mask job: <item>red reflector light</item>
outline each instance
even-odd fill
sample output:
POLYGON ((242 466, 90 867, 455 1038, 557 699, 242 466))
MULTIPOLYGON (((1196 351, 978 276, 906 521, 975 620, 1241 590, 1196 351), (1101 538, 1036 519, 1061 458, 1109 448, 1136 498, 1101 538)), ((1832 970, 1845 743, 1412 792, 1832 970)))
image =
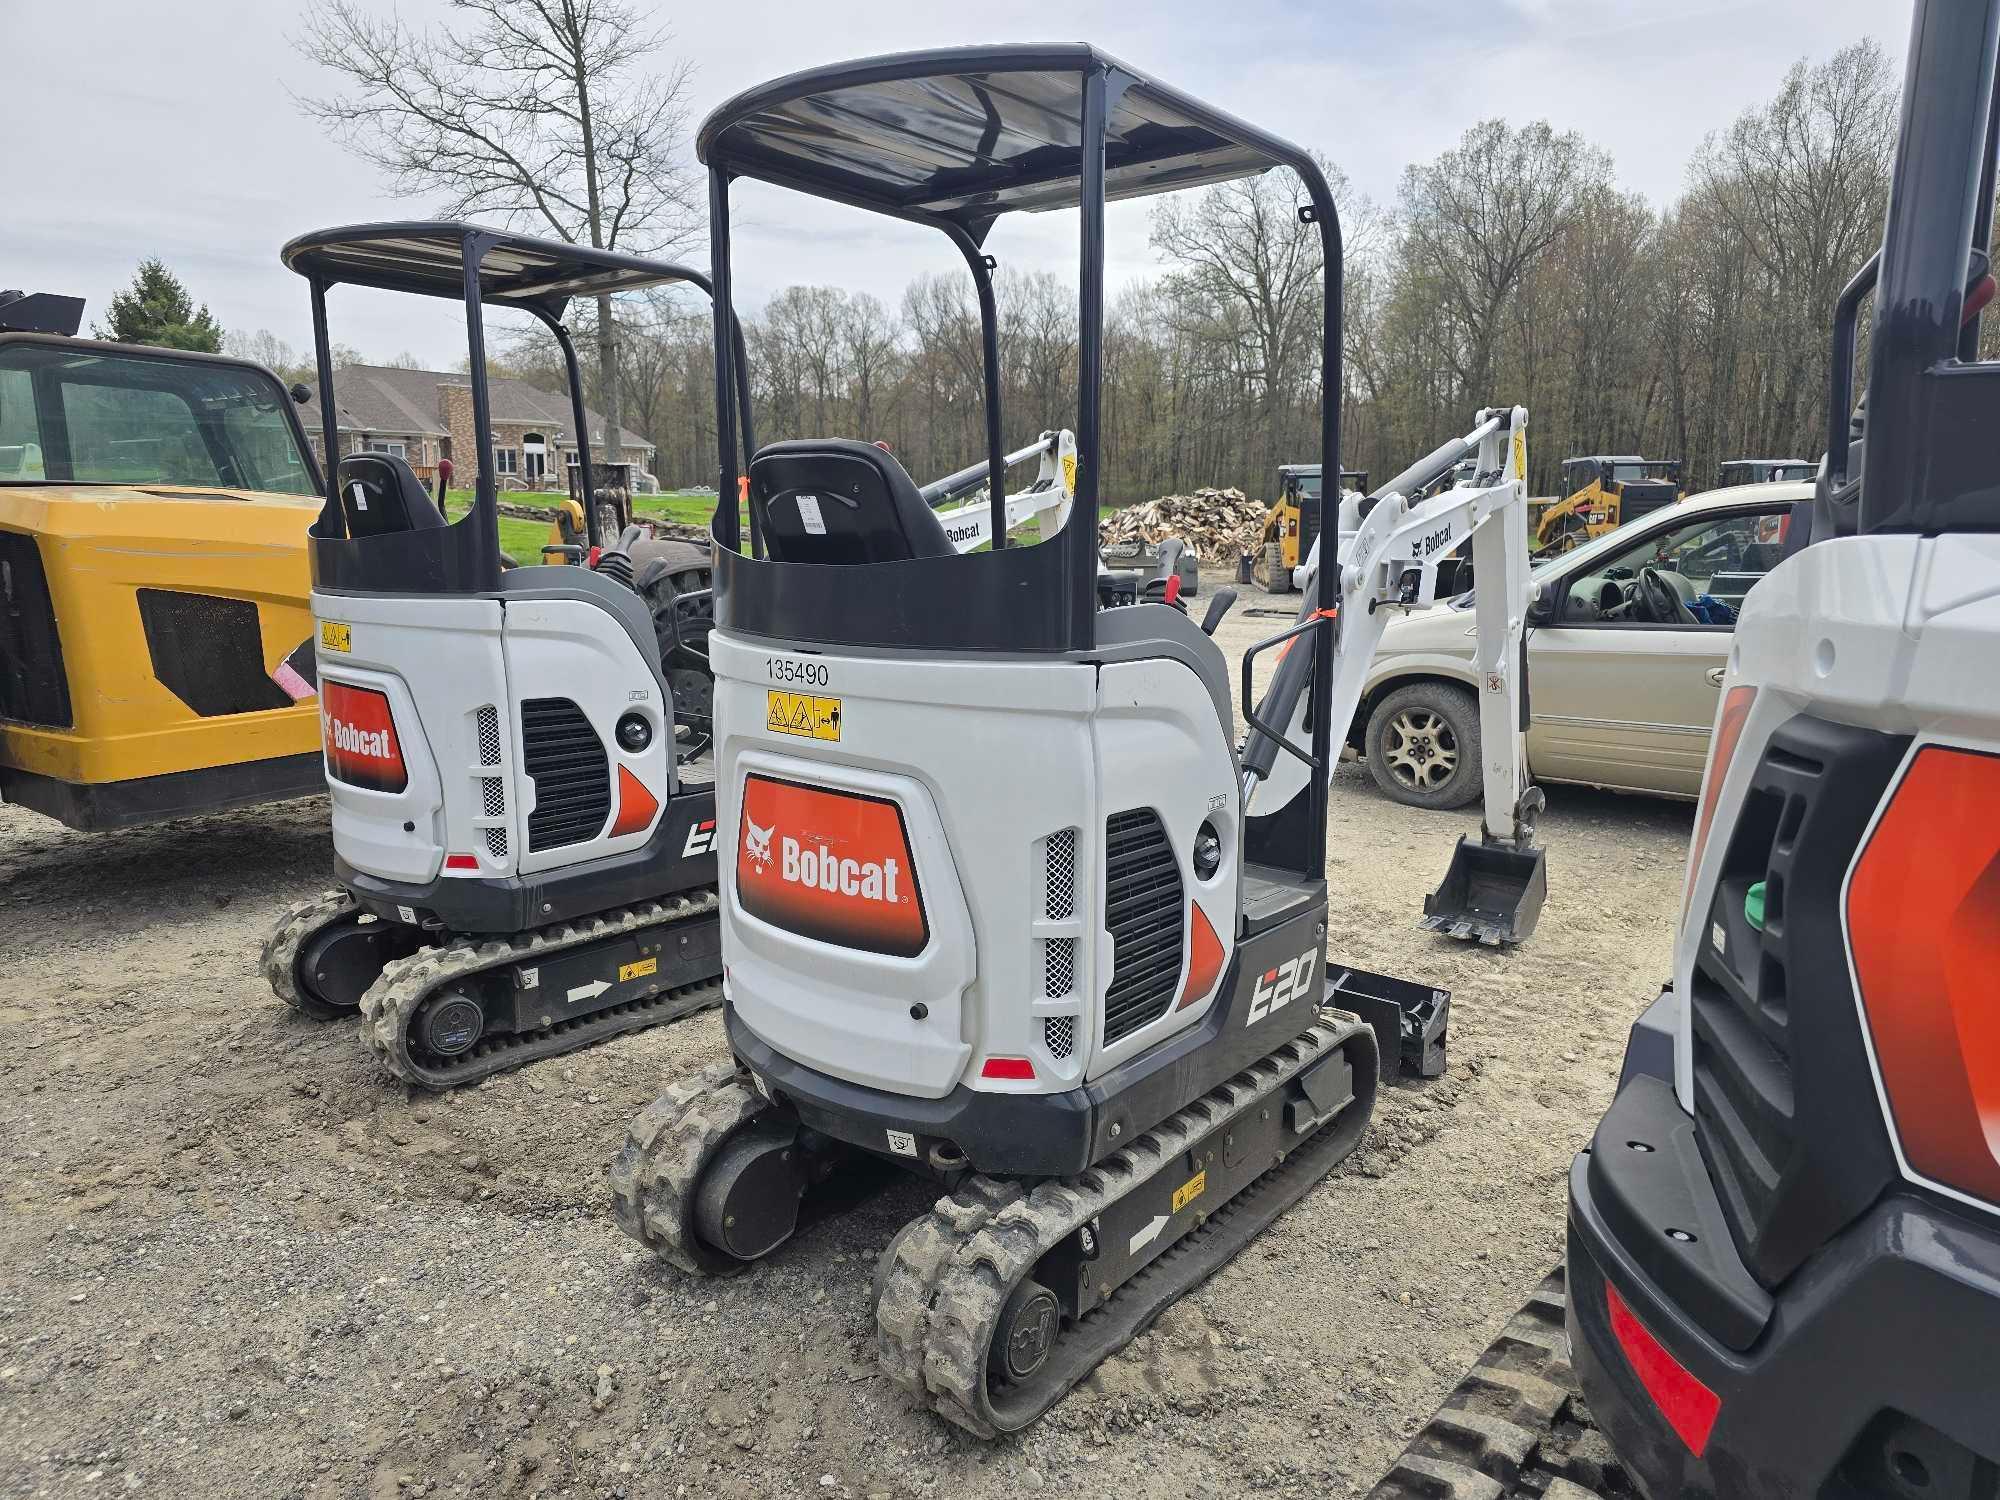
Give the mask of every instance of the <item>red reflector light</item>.
POLYGON ((1720 1398, 1674 1358, 1640 1322, 1608 1279, 1604 1286, 1611 1329, 1628 1362, 1663 1417, 1697 1458, 1704 1452, 1721 1405, 1720 1398))
POLYGON ((981 1077, 993 1079, 1031 1081, 1035 1078, 1035 1074, 1030 1060, 1024 1057, 989 1057, 982 1066, 981 1077))
POLYGON ((475 870, 479 868, 477 859, 474 855, 466 853, 456 853, 447 855, 444 864, 446 869, 475 870))
POLYGON ((1912 759, 1853 868, 1846 896, 1846 929, 1863 1008, 1897 1137, 1910 1168, 1933 1181, 2000 1205, 2000 1007, 1994 1004, 1993 976, 2000 961, 2000 826, 1992 812, 2000 800, 2000 755, 1928 745, 1912 759))

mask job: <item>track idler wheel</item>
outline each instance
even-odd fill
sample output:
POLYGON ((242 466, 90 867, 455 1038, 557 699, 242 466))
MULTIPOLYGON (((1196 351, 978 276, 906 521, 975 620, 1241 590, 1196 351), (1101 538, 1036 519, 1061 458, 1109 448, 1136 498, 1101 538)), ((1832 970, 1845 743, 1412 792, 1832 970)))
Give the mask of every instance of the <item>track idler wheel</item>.
POLYGON ((798 1125, 779 1115, 756 1120, 725 1141, 698 1182, 693 1227, 702 1240, 737 1263, 759 1259, 787 1241, 797 1228, 801 1201, 810 1182, 807 1153, 800 1146, 798 1125))
POLYGON ((476 1046, 485 1030, 485 1018, 482 1008, 474 998, 459 992, 448 992, 427 1002, 416 1018, 413 1038, 422 1050, 436 1056, 450 1058, 462 1056, 476 1046))
POLYGON ((1061 1316, 1058 1300, 1051 1290, 1031 1278, 1016 1287, 1002 1311, 988 1355, 988 1370, 994 1377, 1014 1384, 1030 1379, 1042 1368, 1054 1346, 1060 1330, 1061 1316))

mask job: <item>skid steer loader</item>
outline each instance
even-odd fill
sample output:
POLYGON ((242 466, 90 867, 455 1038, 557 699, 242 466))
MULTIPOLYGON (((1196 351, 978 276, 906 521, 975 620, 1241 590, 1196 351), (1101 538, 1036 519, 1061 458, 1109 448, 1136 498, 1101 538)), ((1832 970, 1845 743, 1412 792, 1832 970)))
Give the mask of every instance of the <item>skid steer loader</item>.
MULTIPOLYGON (((1340 567, 1317 568, 1302 619, 1254 653, 1291 647, 1256 709, 1241 753, 1234 741, 1230 673, 1210 633, 1230 601, 1219 595, 1199 626, 1170 601, 1105 606, 1094 528, 1074 521, 1032 546, 1008 546, 996 495, 992 550, 959 555, 895 460, 867 443, 830 438, 752 446, 719 406, 719 489, 733 493, 746 455, 752 536, 726 508, 715 519, 718 818, 729 1060, 672 1087, 636 1121, 610 1177, 619 1223, 686 1272, 726 1273, 767 1255, 886 1161, 935 1179, 947 1195, 895 1237, 877 1269, 875 1317, 884 1369, 913 1398, 981 1437, 1023 1428, 1322 1179, 1364 1135, 1379 1077, 1377 1032, 1328 1000, 1326 840, 1341 638, 1365 639, 1358 618, 1424 592, 1429 553, 1466 534, 1495 547, 1523 492, 1512 453, 1525 413, 1486 413, 1469 441, 1486 483, 1413 535, 1406 495, 1469 451, 1454 442, 1379 500, 1340 567)), ((703 125, 718 328, 726 325, 731 279, 730 182, 744 176, 938 228, 964 255, 981 304, 989 462, 1001 464, 998 329, 985 243, 996 220, 1012 211, 1081 207, 1076 516, 1094 516, 1099 482, 1105 200, 1290 168, 1304 181, 1325 251, 1326 307, 1340 306, 1341 247, 1332 195, 1313 156, 1084 46, 973 47, 879 58, 780 78, 725 103, 703 125)), ((1489 673, 1496 702, 1517 701, 1513 650, 1525 604, 1525 546, 1510 602, 1496 556, 1480 633, 1501 619, 1489 673)), ((1331 320, 1321 329, 1324 388, 1340 389, 1340 348, 1331 320)), ((1322 463, 1338 472, 1338 402, 1322 416, 1322 463)), ((741 378, 726 339, 717 349, 719 390, 741 378)))

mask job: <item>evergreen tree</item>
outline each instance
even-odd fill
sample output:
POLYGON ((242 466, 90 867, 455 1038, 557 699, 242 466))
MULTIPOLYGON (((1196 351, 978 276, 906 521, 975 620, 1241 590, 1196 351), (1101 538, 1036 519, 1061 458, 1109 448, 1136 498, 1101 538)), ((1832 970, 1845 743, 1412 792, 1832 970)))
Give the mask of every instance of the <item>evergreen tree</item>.
POLYGON ((224 333, 205 305, 197 309, 182 282, 156 257, 142 260, 131 288, 112 297, 107 322, 92 329, 98 338, 201 352, 220 352, 224 333))

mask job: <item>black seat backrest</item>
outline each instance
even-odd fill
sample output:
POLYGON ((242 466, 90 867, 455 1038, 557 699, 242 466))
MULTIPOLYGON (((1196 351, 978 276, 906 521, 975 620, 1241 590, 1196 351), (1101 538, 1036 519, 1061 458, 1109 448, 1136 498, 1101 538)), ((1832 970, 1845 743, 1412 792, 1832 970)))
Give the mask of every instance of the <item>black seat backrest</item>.
POLYGON ((934 513, 897 459, 873 444, 843 439, 809 439, 766 444, 750 461, 749 502, 759 520, 768 556, 775 561, 832 564, 872 563, 954 555, 955 550, 934 513))
POLYGON ((1761 542, 1744 545, 1738 565, 1740 571, 1762 574, 1776 567, 1782 559, 1783 551, 1782 544, 1777 542, 1761 542))
POLYGON ((445 527, 446 520, 405 459, 393 454, 370 452, 342 457, 337 467, 338 486, 348 537, 354 538, 445 527))

